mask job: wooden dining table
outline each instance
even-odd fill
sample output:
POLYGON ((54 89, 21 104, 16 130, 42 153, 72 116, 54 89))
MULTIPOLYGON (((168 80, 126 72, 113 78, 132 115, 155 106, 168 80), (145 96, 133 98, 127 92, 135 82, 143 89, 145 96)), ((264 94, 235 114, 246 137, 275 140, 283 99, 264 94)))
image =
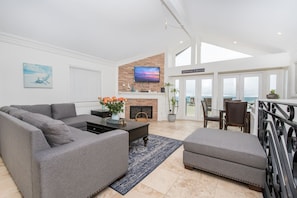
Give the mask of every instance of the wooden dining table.
MULTIPOLYGON (((250 133, 250 111, 248 110, 246 115, 244 131, 242 132, 249 133, 250 133)), ((224 125, 224 116, 226 112, 226 110, 224 109, 220 110, 219 111, 219 128, 222 129, 223 129, 224 125)))

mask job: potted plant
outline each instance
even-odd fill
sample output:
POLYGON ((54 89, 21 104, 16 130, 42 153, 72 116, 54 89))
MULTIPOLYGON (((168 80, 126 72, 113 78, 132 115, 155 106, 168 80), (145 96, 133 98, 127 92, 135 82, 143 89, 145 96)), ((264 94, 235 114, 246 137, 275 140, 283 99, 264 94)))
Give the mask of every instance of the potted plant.
POLYGON ((171 88, 172 85, 173 87, 173 84, 167 83, 165 83, 167 99, 168 99, 168 107, 169 111, 168 116, 168 121, 170 122, 174 122, 176 119, 176 111, 178 107, 177 94, 179 91, 179 90, 175 88, 171 88))
POLYGON ((279 97, 279 96, 275 91, 273 88, 271 91, 270 89, 270 93, 266 95, 266 98, 269 99, 278 99, 279 97))

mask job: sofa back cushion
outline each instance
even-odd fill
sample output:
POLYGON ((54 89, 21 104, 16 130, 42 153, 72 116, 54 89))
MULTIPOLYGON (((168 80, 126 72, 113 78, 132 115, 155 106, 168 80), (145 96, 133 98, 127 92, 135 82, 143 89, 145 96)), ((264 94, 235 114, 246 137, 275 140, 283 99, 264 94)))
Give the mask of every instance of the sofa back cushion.
POLYGON ((53 118, 59 120, 67 118, 74 117, 78 114, 76 114, 75 104, 73 103, 61 103, 59 104, 52 104, 51 107, 53 118))
POLYGON ((25 110, 12 107, 10 108, 14 108, 9 111, 9 114, 21 120, 23 120, 23 116, 24 116, 29 112, 25 110))
POLYGON ((0 111, 2 111, 15 117, 21 120, 22 120, 23 115, 27 113, 28 111, 14 107, 8 106, 4 106, 0 108, 0 111))
POLYGON ((41 115, 43 114, 32 113, 28 112, 24 117, 23 115, 23 121, 33 125, 43 131, 45 137, 50 145, 53 147, 69 143, 73 141, 73 137, 72 133, 68 127, 65 123, 59 120, 55 120, 47 116, 41 115))
POLYGON ((18 109, 19 108, 8 106, 4 106, 0 108, 0 111, 4 112, 8 114, 11 112, 9 111, 13 111, 18 109))
POLYGON ((37 105, 10 105, 13 107, 19 108, 33 113, 37 113, 45 115, 49 117, 52 117, 51 106, 48 104, 39 104, 37 105))

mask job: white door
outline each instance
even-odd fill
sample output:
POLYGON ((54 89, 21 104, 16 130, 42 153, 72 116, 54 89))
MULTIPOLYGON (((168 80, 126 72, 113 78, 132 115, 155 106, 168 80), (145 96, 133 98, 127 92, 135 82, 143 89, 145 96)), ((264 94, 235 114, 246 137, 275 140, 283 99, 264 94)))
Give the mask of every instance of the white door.
POLYGON ((204 77, 199 76, 199 77, 195 76, 195 77, 180 78, 179 80, 175 80, 175 85, 179 84, 178 85, 179 92, 178 101, 179 101, 178 116, 179 118, 193 120, 203 120, 203 113, 200 100, 201 101, 204 97, 211 98, 212 98, 213 94, 213 80, 212 76, 202 76, 204 77))
POLYGON ((247 103, 252 104, 260 97, 261 89, 261 74, 254 73, 250 73, 248 74, 238 74, 226 75, 222 75, 221 80, 221 86, 222 93, 220 97, 219 103, 219 107, 223 109, 224 103, 224 99, 232 98, 232 100, 239 100, 249 102, 247 103))

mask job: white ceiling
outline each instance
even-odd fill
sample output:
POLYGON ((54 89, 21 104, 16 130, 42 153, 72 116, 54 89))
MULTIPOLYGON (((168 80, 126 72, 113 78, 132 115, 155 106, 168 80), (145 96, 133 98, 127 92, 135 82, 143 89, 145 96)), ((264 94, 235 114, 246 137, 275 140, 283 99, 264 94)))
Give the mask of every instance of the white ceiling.
MULTIPOLYGON (((169 48, 177 48, 180 40, 189 41, 189 36, 185 33, 160 0, 24 0, 0 0, 0 32, 11 34, 72 50, 117 62, 144 55, 153 55, 164 51, 169 48)), ((253 55, 291 51, 297 51, 297 0, 168 0, 164 0, 173 13, 182 24, 191 37, 200 40, 253 55), (283 32, 280 37, 277 32, 283 32), (232 43, 236 40, 237 44, 232 43)))

